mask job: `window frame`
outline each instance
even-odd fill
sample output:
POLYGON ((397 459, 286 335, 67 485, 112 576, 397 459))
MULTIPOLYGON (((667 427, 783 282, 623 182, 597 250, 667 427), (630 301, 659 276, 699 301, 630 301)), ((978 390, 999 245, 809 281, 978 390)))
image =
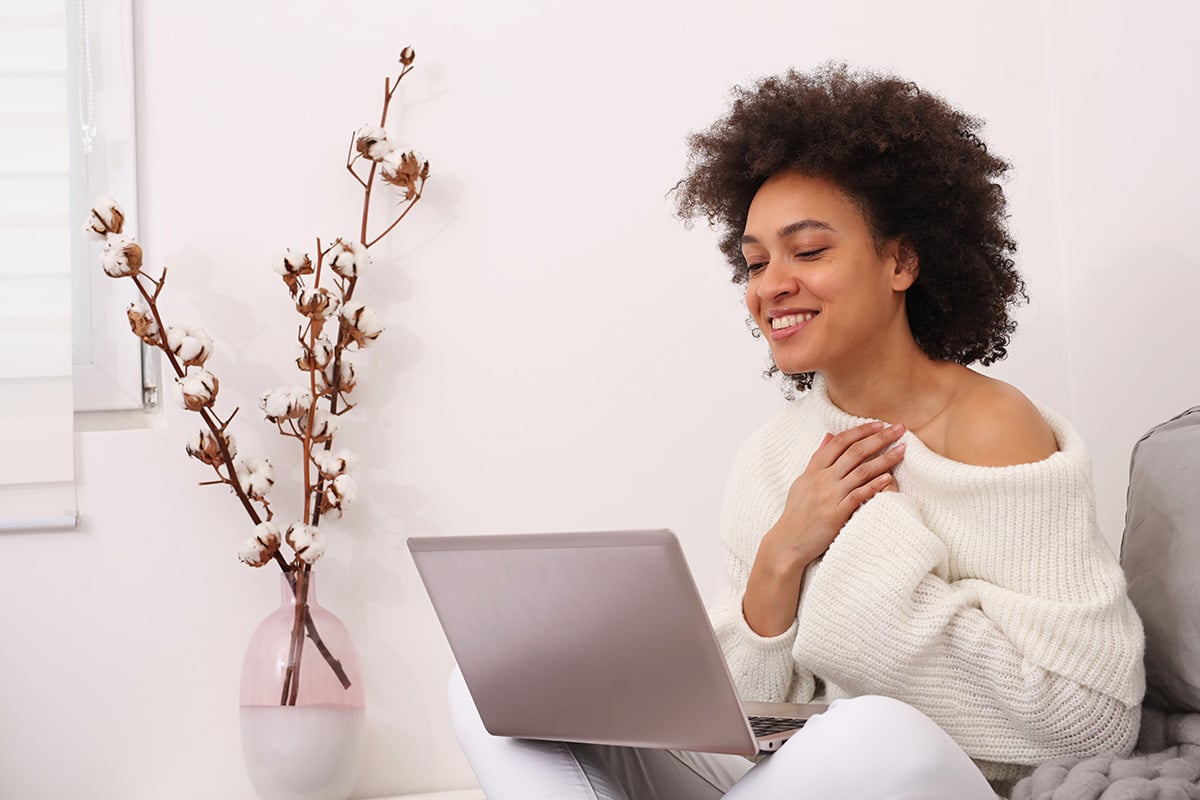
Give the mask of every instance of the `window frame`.
POLYGON ((125 283, 108 278, 99 266, 99 248, 82 233, 89 209, 99 196, 115 197, 125 211, 127 232, 136 235, 138 215, 135 58, 133 0, 67 0, 69 79, 68 124, 71 159, 72 350, 74 406, 76 412, 144 410, 158 406, 158 362, 141 342, 130 334, 124 311, 130 301, 125 283), (90 105, 95 133, 90 154, 84 152, 83 129, 90 105))

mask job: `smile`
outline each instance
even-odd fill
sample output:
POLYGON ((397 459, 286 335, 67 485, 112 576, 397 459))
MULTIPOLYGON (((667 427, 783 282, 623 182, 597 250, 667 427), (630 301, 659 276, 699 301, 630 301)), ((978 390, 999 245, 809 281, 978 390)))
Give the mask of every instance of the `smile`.
POLYGON ((816 316, 818 312, 802 312, 802 313, 783 316, 771 319, 770 323, 773 330, 780 330, 793 327, 810 321, 816 316))

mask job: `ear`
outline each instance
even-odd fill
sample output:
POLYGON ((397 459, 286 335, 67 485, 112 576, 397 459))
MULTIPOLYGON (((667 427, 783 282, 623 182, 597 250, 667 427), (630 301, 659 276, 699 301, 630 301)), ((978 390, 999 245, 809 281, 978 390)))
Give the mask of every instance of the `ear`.
POLYGON ((894 240, 892 253, 894 262, 892 278, 892 289, 900 293, 910 288, 917 279, 919 272, 919 259, 915 248, 908 237, 903 236, 894 240))

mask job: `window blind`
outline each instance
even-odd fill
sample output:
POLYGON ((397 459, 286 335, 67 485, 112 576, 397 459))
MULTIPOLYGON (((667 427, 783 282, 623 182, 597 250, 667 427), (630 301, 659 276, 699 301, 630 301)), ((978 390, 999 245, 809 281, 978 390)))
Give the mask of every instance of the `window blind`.
POLYGON ((0 460, 0 530, 70 527, 75 524, 71 326, 71 259, 67 29, 64 0, 6 0, 0 15, 0 436, 6 456, 0 460))

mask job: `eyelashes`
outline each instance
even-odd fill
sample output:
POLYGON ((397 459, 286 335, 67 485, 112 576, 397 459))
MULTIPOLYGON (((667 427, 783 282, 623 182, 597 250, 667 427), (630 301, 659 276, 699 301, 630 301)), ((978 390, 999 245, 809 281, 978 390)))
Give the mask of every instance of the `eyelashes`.
MULTIPOLYGON (((827 251, 830 248, 826 246, 795 253, 794 258, 801 260, 810 260, 818 257, 827 251)), ((753 275, 765 267, 769 262, 764 261, 748 263, 744 268, 746 275, 753 275)))

